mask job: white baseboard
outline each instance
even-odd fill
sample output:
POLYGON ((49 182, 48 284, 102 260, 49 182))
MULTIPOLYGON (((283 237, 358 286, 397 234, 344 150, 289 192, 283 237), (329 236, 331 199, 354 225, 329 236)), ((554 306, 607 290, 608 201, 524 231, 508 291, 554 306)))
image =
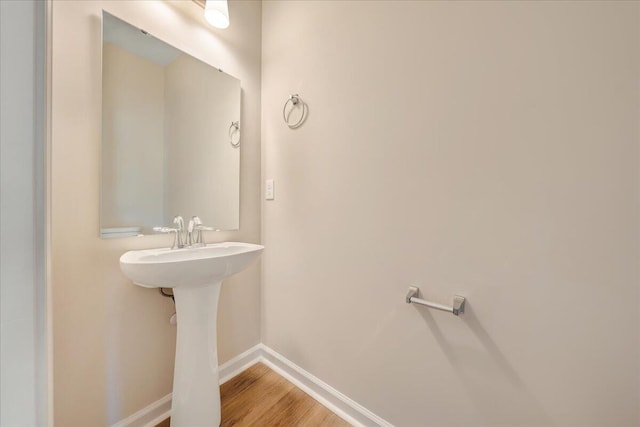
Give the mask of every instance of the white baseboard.
POLYGON ((154 427, 159 423, 170 416, 172 394, 170 393, 157 401, 149 405, 135 413, 111 426, 112 427, 154 427))
POLYGON ((238 355, 223 364, 219 366, 219 380, 220 384, 223 384, 229 380, 260 361, 262 349, 262 344, 257 344, 257 345, 238 355))
MULTIPOLYGON (((393 427, 392 424, 381 418, 351 399, 295 364, 264 344, 259 344, 219 366, 220 385, 224 383, 260 361, 288 380, 310 396, 349 423, 357 427, 393 427)), ((171 400, 171 393, 125 419, 110 427, 153 427, 170 416, 171 400)))
POLYGON ((262 362, 284 377, 324 406, 343 419, 354 426, 378 427, 393 427, 393 425, 370 411, 364 407, 316 377, 267 346, 260 344, 262 353, 262 362))

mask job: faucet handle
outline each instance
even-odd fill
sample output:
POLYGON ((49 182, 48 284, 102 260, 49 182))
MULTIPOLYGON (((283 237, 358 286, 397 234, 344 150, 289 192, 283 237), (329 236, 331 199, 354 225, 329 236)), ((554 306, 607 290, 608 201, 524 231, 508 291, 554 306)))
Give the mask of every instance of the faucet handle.
POLYGON ((214 230, 214 228, 203 225, 201 219, 197 216, 193 216, 189 223, 189 227, 188 232, 191 240, 190 242, 191 246, 205 246, 204 238, 202 232, 203 231, 209 231, 214 230), (193 232, 197 232, 194 238, 193 236, 193 232))
POLYGON ((198 232, 195 239, 195 243, 199 245, 206 246, 206 242, 204 240, 203 231, 212 231, 217 230, 213 227, 212 227, 201 225, 196 225, 194 229, 198 232))
POLYGON ((203 224, 198 216, 193 216, 190 220, 188 226, 188 232, 191 233, 192 233, 197 226, 203 224))
POLYGON ((201 224, 201 221, 198 216, 193 216, 189 221, 187 229, 187 246, 191 247, 196 246, 196 242, 193 236, 193 233, 195 228, 197 224, 201 224))
POLYGON ((177 232, 178 230, 177 228, 163 227, 153 227, 153 231, 162 233, 166 233, 177 232))
POLYGON ((181 233, 177 228, 163 227, 153 227, 153 231, 163 233, 175 233, 174 241, 171 249, 176 249, 180 247, 182 247, 178 245, 180 239, 181 233))
POLYGON ((166 227, 153 227, 153 231, 164 233, 175 233, 174 241, 171 249, 176 249, 184 247, 183 238, 184 222, 181 216, 175 216, 172 222, 178 226, 176 228, 166 227))

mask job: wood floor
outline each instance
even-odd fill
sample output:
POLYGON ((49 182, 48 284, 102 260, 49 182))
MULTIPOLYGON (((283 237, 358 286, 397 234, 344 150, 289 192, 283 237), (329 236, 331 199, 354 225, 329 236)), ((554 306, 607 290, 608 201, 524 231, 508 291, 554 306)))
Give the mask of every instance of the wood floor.
MULTIPOLYGON (((318 426, 335 427, 349 426, 350 425, 262 363, 258 363, 222 385, 221 390, 222 427, 233 426, 287 426, 314 427, 318 426)), ((166 420, 156 427, 169 427, 169 420, 166 420)))

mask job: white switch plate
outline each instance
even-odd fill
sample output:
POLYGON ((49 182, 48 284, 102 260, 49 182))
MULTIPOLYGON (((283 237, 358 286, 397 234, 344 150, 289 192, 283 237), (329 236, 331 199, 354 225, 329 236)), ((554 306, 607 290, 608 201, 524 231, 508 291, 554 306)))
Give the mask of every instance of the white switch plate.
POLYGON ((265 199, 268 200, 274 200, 274 180, 272 179, 267 179, 265 185, 265 199))

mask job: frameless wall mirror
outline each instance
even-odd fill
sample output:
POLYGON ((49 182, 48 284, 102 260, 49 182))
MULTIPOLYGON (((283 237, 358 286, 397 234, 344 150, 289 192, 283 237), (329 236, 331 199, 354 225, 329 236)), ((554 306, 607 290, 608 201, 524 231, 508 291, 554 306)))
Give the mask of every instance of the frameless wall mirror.
POLYGON ((239 229, 239 166, 240 157, 239 130, 241 90, 239 80, 200 60, 103 11, 102 80, 102 158, 100 236, 107 238, 152 233, 152 227, 170 225, 175 214, 187 218, 197 214, 205 225, 224 230, 239 229))

